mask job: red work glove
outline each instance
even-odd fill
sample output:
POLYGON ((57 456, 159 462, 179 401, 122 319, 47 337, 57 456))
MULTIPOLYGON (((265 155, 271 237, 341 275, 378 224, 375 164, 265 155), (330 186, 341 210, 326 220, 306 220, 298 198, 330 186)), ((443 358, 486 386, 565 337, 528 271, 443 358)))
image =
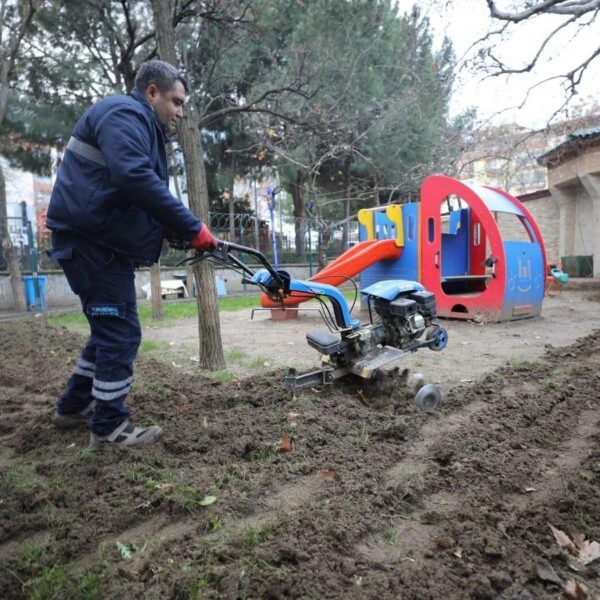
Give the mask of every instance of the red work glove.
POLYGON ((210 251, 217 249, 218 241, 213 235, 205 224, 203 224, 198 234, 190 242, 191 247, 198 250, 205 250, 210 251))

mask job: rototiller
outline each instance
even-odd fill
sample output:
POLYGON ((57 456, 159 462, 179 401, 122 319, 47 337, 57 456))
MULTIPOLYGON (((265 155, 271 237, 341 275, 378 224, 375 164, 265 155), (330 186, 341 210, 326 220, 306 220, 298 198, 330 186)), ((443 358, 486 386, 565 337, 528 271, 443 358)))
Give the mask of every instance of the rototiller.
MULTIPOLYGON (((242 283, 258 286, 269 298, 283 307, 283 300, 288 297, 313 298, 321 303, 320 313, 328 330, 309 330, 306 335, 307 343, 321 354, 320 368, 300 375, 295 369, 291 369, 285 379, 286 388, 292 389, 331 383, 344 376, 352 374, 368 380, 373 378, 383 366, 410 352, 423 348, 439 351, 445 348, 448 338, 447 331, 436 322, 435 296, 416 281, 402 280, 381 281, 359 291, 367 300, 370 321, 367 325, 351 317, 351 311, 345 297, 337 287, 319 282, 292 279, 287 271, 274 268, 259 250, 220 240, 217 250, 210 252, 197 252, 180 263, 193 264, 202 260, 209 260, 243 275, 242 283), (254 269, 233 253, 238 253, 259 263, 262 268, 254 269)), ((415 403, 421 410, 432 411, 441 403, 441 392, 435 384, 426 384, 419 389, 414 399, 415 403)), ((185 244, 174 242, 173 247, 185 249, 185 244)))

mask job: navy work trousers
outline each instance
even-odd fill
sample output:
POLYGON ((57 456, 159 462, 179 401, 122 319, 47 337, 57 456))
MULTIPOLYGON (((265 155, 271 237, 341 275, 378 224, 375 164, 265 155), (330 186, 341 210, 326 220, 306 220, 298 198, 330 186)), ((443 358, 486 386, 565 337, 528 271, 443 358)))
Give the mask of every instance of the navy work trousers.
POLYGON ((91 430, 102 436, 108 435, 129 416, 129 410, 124 404, 133 380, 133 362, 136 357, 141 341, 141 329, 137 313, 137 309, 133 260, 69 232, 55 231, 53 235, 53 248, 49 255, 61 265, 71 289, 80 298, 83 311, 90 325, 90 336, 67 383, 67 389, 57 402, 58 413, 71 414, 84 410, 92 401, 96 401, 91 423, 91 430))

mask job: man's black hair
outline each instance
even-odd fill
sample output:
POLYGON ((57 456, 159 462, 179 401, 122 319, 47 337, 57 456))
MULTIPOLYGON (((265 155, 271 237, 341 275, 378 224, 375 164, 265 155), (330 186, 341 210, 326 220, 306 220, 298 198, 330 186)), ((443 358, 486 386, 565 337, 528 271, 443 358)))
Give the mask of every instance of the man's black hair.
POLYGON ((135 81, 135 87, 144 93, 150 84, 154 84, 162 94, 174 88, 177 81, 183 84, 186 94, 190 93, 187 80, 170 64, 166 62, 158 60, 152 60, 142 64, 139 69, 135 81))

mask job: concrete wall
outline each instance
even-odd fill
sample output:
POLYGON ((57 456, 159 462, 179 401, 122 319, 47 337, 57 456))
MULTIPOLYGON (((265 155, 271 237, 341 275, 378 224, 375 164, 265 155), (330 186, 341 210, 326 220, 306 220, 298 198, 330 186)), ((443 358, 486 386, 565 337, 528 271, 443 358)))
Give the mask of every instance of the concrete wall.
POLYGON ((559 245, 560 256, 593 256, 593 277, 600 277, 600 205, 600 147, 591 147, 583 153, 548 167, 550 191, 559 208, 559 228, 560 232, 559 245))

